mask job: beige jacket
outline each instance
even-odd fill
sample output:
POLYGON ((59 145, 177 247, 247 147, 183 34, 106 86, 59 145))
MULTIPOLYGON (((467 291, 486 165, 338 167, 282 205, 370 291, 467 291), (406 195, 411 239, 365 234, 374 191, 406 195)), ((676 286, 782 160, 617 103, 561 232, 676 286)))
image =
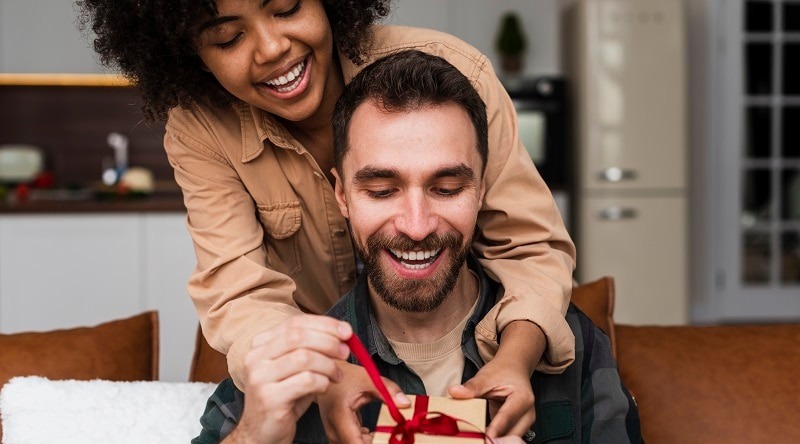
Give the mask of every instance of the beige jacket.
MULTIPOLYGON (((241 102, 223 110, 197 106, 189 110, 175 108, 169 115, 164 144, 188 211, 187 222, 198 262, 187 286, 206 336, 213 347, 228 354, 229 369, 238 385, 245 354, 254 335, 299 312, 323 313, 354 285, 356 274, 355 256, 345 219, 339 212, 332 187, 308 151, 272 116, 241 102)), ((506 293, 475 331, 483 357, 494 356, 498 332, 513 320, 527 319, 539 325, 546 334, 548 344, 542 370, 559 373, 574 359, 574 338, 564 318, 571 290, 575 251, 550 192, 518 138, 517 121, 513 105, 485 56, 452 36, 428 30, 397 27, 376 27, 370 61, 400 49, 417 49, 443 57, 458 68, 473 82, 487 106, 489 122, 489 151, 486 199, 478 220, 480 234, 473 245, 488 273, 502 283, 506 293)), ((341 56, 345 82, 349 82, 360 68, 341 56)))

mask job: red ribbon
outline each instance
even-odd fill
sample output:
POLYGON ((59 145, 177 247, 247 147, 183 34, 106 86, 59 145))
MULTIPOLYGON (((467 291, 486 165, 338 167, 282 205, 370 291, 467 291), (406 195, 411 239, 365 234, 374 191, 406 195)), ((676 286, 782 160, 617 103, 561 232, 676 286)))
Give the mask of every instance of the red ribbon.
POLYGON ((390 433, 389 444, 413 444, 415 440, 414 436, 418 433, 432 435, 477 438, 493 442, 485 433, 460 431, 458 427, 459 422, 464 423, 478 430, 478 428, 466 421, 452 417, 440 412, 428 412, 428 397, 421 395, 416 396, 413 416, 410 420, 406 420, 397 407, 387 389, 374 362, 358 337, 354 334, 346 341, 351 351, 366 370, 370 378, 386 404, 390 414, 398 425, 392 426, 377 426, 375 431, 390 433))

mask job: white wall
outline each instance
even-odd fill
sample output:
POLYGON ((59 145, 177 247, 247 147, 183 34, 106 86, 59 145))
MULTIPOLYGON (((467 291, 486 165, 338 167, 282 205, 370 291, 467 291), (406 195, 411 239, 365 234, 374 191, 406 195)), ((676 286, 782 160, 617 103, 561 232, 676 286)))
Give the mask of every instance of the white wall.
POLYGON ((0 0, 0 72, 20 72, 41 73, 46 72, 97 73, 104 72, 103 68, 98 64, 89 43, 77 28, 77 17, 73 8, 74 0, 0 0))
MULTIPOLYGON (((559 53, 559 0, 396 0, 388 23, 431 28, 447 32, 467 41, 489 57, 496 67, 498 60, 494 51, 494 40, 501 15, 507 11, 514 10, 520 14, 528 42, 527 60, 524 75, 547 75, 560 73, 559 53)), ((0 0, 0 72, 34 72, 100 73, 106 70, 98 64, 89 42, 77 28, 77 19, 73 0, 0 0)))
POLYGON ((501 16, 507 11, 515 11, 519 13, 522 20, 528 44, 524 75, 551 75, 561 73, 559 52, 560 42, 559 36, 560 0, 395 0, 391 16, 387 22, 391 24, 433 28, 452 34, 466 41, 488 56, 497 70, 499 62, 494 50, 494 41, 501 16))

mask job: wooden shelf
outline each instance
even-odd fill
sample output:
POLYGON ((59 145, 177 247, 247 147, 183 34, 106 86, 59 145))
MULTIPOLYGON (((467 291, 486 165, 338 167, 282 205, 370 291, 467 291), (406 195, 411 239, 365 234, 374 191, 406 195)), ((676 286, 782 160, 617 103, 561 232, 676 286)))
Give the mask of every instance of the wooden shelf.
POLYGON ((125 87, 132 86, 132 82, 127 78, 118 74, 76 74, 42 73, 0 73, 0 85, 5 86, 85 86, 108 87, 125 87))

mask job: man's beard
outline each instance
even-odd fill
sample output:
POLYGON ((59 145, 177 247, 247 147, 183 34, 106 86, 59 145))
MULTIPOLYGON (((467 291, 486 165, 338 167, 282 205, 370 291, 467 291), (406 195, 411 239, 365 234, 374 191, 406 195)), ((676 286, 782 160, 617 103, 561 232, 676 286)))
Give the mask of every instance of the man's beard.
POLYGON ((374 234, 367 239, 367 252, 361 244, 357 246, 360 255, 365 267, 369 281, 377 294, 387 305, 401 311, 410 312, 428 312, 440 306, 454 288, 461 269, 471 248, 471 241, 462 244, 463 237, 458 233, 448 233, 441 236, 433 234, 418 242, 413 240, 402 234, 392 238, 379 234, 374 234), (390 249, 406 251, 425 251, 440 250, 439 255, 448 254, 443 260, 450 260, 450 264, 442 264, 435 274, 425 279, 406 279, 384 271, 380 262, 380 256, 385 251, 396 260, 400 260, 391 253, 390 249))

